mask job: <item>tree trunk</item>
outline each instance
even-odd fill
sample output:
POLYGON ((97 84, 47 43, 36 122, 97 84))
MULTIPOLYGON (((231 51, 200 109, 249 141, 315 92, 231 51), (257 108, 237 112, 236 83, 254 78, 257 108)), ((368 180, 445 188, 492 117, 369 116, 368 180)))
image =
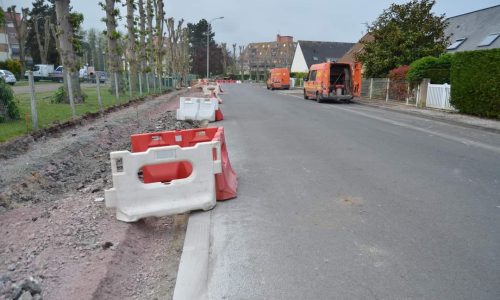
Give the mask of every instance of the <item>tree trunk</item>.
POLYGON ((163 36, 164 26, 163 28, 164 20, 164 4, 163 0, 156 0, 155 12, 156 26, 156 43, 157 41, 156 50, 156 67, 158 76, 162 79, 163 69, 163 56, 164 52, 163 45, 163 36))
POLYGON ((25 59, 25 45, 27 30, 27 24, 28 12, 29 12, 27 8, 20 10, 22 11, 20 21, 17 17, 16 6, 14 5, 8 8, 8 12, 10 13, 16 32, 19 45, 19 59, 21 66, 21 74, 24 75, 25 71, 26 64, 25 59))
MULTIPOLYGON (((111 83, 111 90, 114 94, 115 88, 114 74, 116 73, 119 78, 121 78, 119 74, 121 70, 121 61, 120 50, 118 46, 118 42, 119 34, 117 30, 116 31, 117 25, 116 19, 117 15, 115 9, 115 0, 106 0, 105 6, 103 8, 106 13, 106 19, 105 19, 107 34, 106 32, 107 40, 107 61, 108 77, 111 83)), ((123 92, 123 87, 119 82, 119 90, 123 92)))
POLYGON ((154 38, 153 17, 154 17, 152 0, 146 0, 146 7, 148 35, 148 44, 147 48, 148 62, 149 72, 153 72, 155 68, 154 65, 154 38))
POLYGON ((127 12, 127 28, 128 32, 127 47, 127 58, 129 65, 129 74, 131 91, 134 92, 137 90, 138 80, 137 76, 138 72, 136 50, 136 45, 134 19, 134 0, 126 0, 127 12))
MULTIPOLYGON (((241 81, 245 80, 244 79, 243 64, 244 64, 243 57, 244 52, 245 48, 245 46, 241 45, 239 47, 239 57, 240 69, 241 81)), ((251 72, 250 75, 251 77, 251 72)))
POLYGON ((78 59, 74 49, 72 41, 74 36, 72 27, 69 20, 70 15, 69 11, 70 7, 69 0, 54 0, 56 12, 57 22, 56 22, 58 30, 57 34, 59 43, 61 57, 64 70, 70 74, 72 89, 75 103, 80 103, 84 101, 84 97, 80 86, 78 64, 78 59))
POLYGON ((237 44, 235 43, 233 44, 232 45, 233 49, 232 64, 231 71, 233 74, 234 76, 236 73, 236 63, 237 65, 236 58, 236 50, 237 44))
POLYGON ((44 27, 44 44, 42 44, 41 38, 39 30, 39 17, 37 17, 34 21, 34 26, 36 38, 40 55, 41 63, 43 64, 47 64, 48 41, 51 38, 47 39, 49 22, 48 18, 45 18, 44 27))
POLYGON ((146 51, 146 13, 144 7, 144 0, 138 0, 139 12, 139 26, 140 28, 139 53, 140 71, 142 74, 146 66, 146 58, 147 60, 146 51))

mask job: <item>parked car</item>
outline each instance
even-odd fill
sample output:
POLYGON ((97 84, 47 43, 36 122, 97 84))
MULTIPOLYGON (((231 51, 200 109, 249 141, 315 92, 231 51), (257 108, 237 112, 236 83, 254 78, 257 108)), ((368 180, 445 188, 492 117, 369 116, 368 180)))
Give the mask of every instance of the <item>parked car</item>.
POLYGON ((15 76, 14 75, 14 74, 7 70, 0 70, 0 78, 3 78, 4 81, 9 84, 13 86, 17 81, 15 76))
MULTIPOLYGON (((50 74, 54 72, 54 67, 53 65, 35 64, 32 69, 34 80, 34 81, 45 80, 52 80, 50 74)), ((28 71, 26 71, 24 76, 26 77, 24 78, 28 78, 28 71)))
POLYGON ((107 75, 106 72, 102 71, 95 71, 95 77, 94 77, 91 79, 92 83, 96 83, 96 77, 99 78, 99 82, 101 83, 105 83, 107 79, 107 75))
POLYGON ((286 68, 275 68, 270 70, 266 84, 268 89, 274 90, 275 89, 289 89, 290 87, 290 73, 288 69, 286 68))
POLYGON ((52 78, 52 81, 61 82, 63 82, 64 72, 63 74, 64 68, 63 66, 58 66, 53 72, 48 75, 52 78))
POLYGON ((343 100, 350 101, 353 97, 353 87, 351 67, 351 64, 327 62, 325 63, 311 65, 308 76, 304 80, 304 99, 314 98, 319 103, 323 102, 323 100, 343 100))

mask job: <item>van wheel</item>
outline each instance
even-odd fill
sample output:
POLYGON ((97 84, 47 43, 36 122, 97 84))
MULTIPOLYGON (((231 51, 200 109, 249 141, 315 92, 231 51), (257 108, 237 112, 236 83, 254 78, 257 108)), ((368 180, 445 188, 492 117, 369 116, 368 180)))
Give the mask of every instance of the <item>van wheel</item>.
POLYGON ((275 90, 274 86, 271 86, 271 90, 275 91, 273 90, 275 90))
POLYGON ((322 103, 323 101, 322 97, 320 93, 316 93, 316 102, 318 103, 322 103))
POLYGON ((309 98, 306 93, 305 88, 304 90, 304 99, 308 100, 309 98))

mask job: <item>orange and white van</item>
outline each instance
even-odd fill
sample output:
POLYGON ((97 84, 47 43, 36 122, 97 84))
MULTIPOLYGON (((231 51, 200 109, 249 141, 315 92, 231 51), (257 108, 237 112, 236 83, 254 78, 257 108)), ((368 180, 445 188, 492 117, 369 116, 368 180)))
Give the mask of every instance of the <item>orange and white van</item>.
POLYGON ((352 99, 354 95, 353 90, 353 85, 351 65, 347 63, 340 63, 326 62, 319 64, 315 64, 311 66, 308 76, 304 80, 304 99, 308 99, 310 98, 314 99, 319 103, 323 102, 323 100, 344 100, 348 101, 352 99))
POLYGON ((275 89, 289 89, 290 87, 290 73, 288 69, 286 68, 275 68, 270 70, 266 84, 268 89, 274 90, 275 89))

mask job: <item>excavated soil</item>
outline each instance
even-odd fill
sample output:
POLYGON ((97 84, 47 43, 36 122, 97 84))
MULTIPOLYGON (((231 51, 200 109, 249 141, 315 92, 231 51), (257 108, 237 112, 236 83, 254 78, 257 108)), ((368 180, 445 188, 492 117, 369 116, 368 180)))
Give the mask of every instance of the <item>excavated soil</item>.
POLYGON ((198 127, 200 125, 174 120, 178 97, 187 91, 178 91, 124 107, 120 110, 109 112, 102 117, 83 120, 65 129, 50 130, 40 135, 21 138, 0 149, 0 201, 0 299, 169 299, 172 295, 187 222, 187 215, 178 215, 173 217, 151 218, 130 224, 117 221, 112 210, 104 208, 104 189, 112 187, 109 158, 109 152, 129 149, 129 135, 137 133, 198 127))

